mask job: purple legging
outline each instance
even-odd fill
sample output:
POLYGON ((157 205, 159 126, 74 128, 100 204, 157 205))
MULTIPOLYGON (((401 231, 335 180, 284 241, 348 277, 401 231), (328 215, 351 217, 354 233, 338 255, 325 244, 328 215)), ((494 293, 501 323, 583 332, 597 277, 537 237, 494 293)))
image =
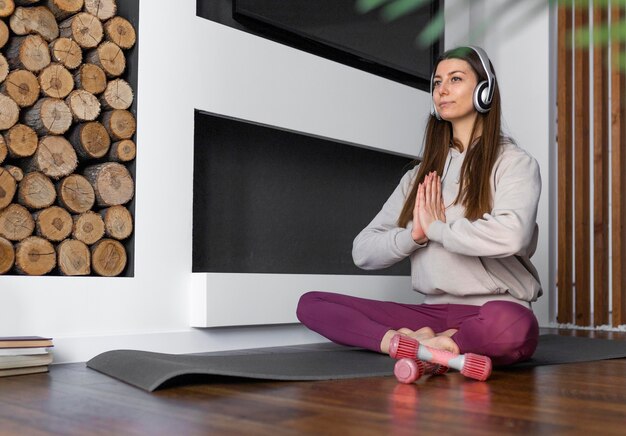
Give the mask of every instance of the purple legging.
POLYGON ((505 301, 493 301, 480 306, 453 304, 414 305, 372 300, 325 292, 308 292, 301 297, 297 309, 298 319, 309 328, 335 342, 343 345, 356 346, 379 352, 381 340, 387 331, 408 328, 412 330, 429 327, 437 333, 450 329, 459 329, 452 337, 462 353, 470 352, 489 356, 496 365, 510 364, 530 358, 536 349, 538 338, 538 323, 532 311, 517 303, 505 301))

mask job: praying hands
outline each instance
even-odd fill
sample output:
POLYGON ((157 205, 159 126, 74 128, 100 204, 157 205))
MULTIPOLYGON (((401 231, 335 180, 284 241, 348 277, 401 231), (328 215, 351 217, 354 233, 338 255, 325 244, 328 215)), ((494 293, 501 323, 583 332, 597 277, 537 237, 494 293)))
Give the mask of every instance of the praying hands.
POLYGON ((432 223, 438 220, 446 223, 445 208, 441 192, 441 179, 435 172, 431 172, 425 177, 423 182, 419 184, 413 213, 413 220, 412 237, 418 243, 423 244, 428 240, 426 232, 432 223))

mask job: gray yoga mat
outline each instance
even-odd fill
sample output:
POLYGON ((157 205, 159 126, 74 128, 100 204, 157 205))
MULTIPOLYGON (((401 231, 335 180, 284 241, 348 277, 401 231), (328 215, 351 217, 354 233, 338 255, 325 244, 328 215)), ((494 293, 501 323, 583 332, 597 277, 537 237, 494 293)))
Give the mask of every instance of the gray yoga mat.
MULTIPOLYGON (((176 355, 132 350, 114 350, 103 353, 86 362, 88 367, 132 385, 151 392, 170 380, 187 375, 206 375, 239 377, 256 379, 300 381, 342 379, 392 375, 395 361, 384 355, 360 349, 348 348, 333 344, 325 344, 320 347, 275 348, 248 350, 232 353, 213 353, 176 355)), ((626 341, 595 339, 567 336, 541 335, 537 350, 531 360, 507 367, 508 370, 555 364, 592 361, 626 357, 626 341)))

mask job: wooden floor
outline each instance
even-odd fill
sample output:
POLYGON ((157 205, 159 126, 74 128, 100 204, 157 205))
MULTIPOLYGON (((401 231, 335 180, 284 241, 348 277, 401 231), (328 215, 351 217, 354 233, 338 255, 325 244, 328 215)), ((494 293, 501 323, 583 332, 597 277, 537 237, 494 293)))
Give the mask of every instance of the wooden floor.
MULTIPOLYGON (((532 435, 547 434, 626 435, 626 359, 587 363, 547 366, 515 371, 496 371, 487 382, 471 381, 456 373, 422 379, 414 385, 399 385, 393 377, 314 382, 274 382, 221 378, 202 378, 201 383, 184 381, 152 393, 148 393, 86 368, 84 364, 54 365, 49 373, 0 378, 0 435, 176 435, 240 434, 246 435, 315 434, 360 435, 447 434, 523 434, 532 435)), ((626 341, 626 334, 561 330, 560 334, 602 337, 626 341)))

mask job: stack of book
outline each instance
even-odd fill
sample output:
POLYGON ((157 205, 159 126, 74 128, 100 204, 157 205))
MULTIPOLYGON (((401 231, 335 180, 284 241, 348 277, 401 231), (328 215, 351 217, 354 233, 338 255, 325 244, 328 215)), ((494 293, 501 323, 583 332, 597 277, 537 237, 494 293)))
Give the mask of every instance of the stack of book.
POLYGON ((0 377, 35 373, 48 372, 49 364, 53 361, 51 350, 53 346, 52 339, 38 336, 19 336, 17 337, 0 337, 0 377))

